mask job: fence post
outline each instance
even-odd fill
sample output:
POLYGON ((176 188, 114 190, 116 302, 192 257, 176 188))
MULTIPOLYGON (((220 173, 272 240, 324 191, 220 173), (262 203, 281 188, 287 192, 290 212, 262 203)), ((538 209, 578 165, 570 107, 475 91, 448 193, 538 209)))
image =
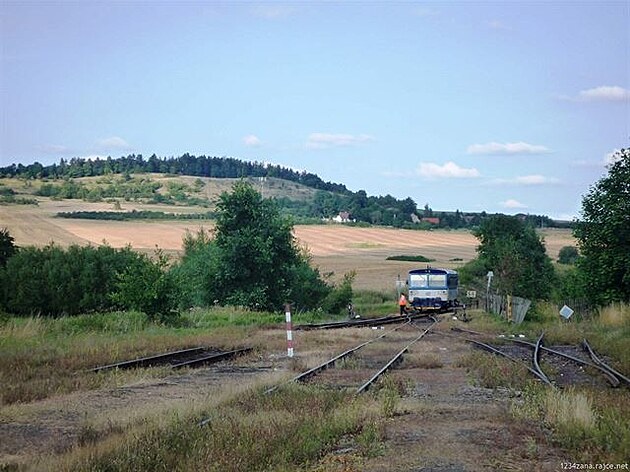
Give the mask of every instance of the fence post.
POLYGON ((293 342, 292 333, 291 306, 288 302, 285 306, 286 329, 287 333, 287 354, 290 359, 294 356, 293 342))

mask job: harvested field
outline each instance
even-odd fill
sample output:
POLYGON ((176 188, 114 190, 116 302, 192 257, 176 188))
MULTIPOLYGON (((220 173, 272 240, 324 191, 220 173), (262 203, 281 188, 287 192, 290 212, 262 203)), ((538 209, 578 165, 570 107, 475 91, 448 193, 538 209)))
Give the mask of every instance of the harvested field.
MULTIPOLYGON (((324 272, 334 272, 339 275, 356 270, 355 289, 394 290, 396 278, 412 268, 424 265, 416 262, 386 261, 387 256, 400 255, 422 255, 434 260, 431 264, 435 266, 455 268, 475 257, 478 240, 468 231, 417 231, 378 227, 372 228, 361 228, 330 224, 322 225, 295 226, 295 236, 312 254, 314 263, 324 272)), ((112 205, 107 203, 89 203, 81 201, 54 201, 42 198, 39 206, 11 205, 0 206, 0 227, 7 227, 19 246, 32 245, 41 246, 54 242, 62 246, 73 244, 88 244, 99 245, 105 242, 114 247, 123 247, 129 245, 138 250, 151 251, 158 247, 170 253, 176 253, 181 250, 182 238, 186 231, 196 232, 200 227, 212 228, 213 223, 209 221, 105 221, 56 218, 55 213, 85 210, 99 211, 112 210, 112 205)), ((554 260, 563 246, 576 245, 570 230, 547 229, 542 232, 550 255, 554 260)), ((207 211, 200 208, 122 202, 124 210, 149 210, 179 213, 207 211)))

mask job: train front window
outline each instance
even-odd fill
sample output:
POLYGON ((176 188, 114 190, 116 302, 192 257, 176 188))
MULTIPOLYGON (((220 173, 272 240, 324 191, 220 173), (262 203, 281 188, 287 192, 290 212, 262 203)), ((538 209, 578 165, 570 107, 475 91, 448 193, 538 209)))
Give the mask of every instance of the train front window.
POLYGON ((409 279, 409 285, 412 287, 426 287, 428 286, 427 281, 428 276, 425 274, 410 274, 409 279))
POLYGON ((446 285, 446 275, 444 274, 431 274, 429 277, 429 287, 445 287, 446 285))

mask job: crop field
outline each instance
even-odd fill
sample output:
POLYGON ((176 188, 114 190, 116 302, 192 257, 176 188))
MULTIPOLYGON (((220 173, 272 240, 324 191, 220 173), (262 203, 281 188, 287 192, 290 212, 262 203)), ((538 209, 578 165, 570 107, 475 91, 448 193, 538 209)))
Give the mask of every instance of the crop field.
MULTIPOLYGON (((457 230, 414 231, 380 227, 363 228, 332 224, 295 226, 295 235, 301 245, 307 248, 322 273, 334 272, 337 277, 351 271, 356 271, 355 289, 394 290, 396 280, 399 275, 403 278, 406 271, 423 263, 385 260, 390 256, 401 255, 421 255, 433 260, 430 264, 434 266, 455 268, 475 257, 478 241, 469 231, 457 230)), ((39 205, 0 205, 0 227, 7 227, 19 246, 31 245, 42 246, 53 242, 61 246, 73 244, 86 244, 99 245, 105 242, 115 248, 130 245, 137 250, 152 251, 158 247, 175 256, 181 251, 182 239, 186 231, 196 232, 201 227, 212 229, 212 221, 114 221, 67 219, 54 217, 59 212, 88 211, 113 211, 112 203, 91 203, 78 200, 68 200, 56 201, 39 197, 39 205)), ((555 260, 561 247, 576 244, 569 230, 548 229, 543 231, 548 253, 555 260)), ((173 213, 194 213, 206 210, 198 207, 191 207, 122 202, 122 211, 149 210, 173 213)))

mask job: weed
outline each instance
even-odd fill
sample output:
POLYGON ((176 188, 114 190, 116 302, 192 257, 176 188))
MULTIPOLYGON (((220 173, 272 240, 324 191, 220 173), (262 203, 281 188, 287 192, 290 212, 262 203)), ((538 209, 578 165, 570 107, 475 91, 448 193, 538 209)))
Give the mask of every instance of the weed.
POLYGON ((404 361, 404 366, 407 368, 414 368, 431 369, 442 368, 443 364, 442 360, 439 355, 432 353, 428 353, 410 357, 406 357, 404 361))
POLYGON ((509 360, 498 356, 477 351, 473 351, 459 359, 456 363, 458 367, 464 367, 475 372, 476 376, 479 380, 480 386, 487 388, 508 387, 516 389, 521 389, 526 383, 529 378, 529 374, 524 365, 515 363, 509 360))
POLYGON ((372 421, 365 424, 356 438, 356 442, 361 455, 370 458, 376 457, 383 454, 384 450, 384 446, 383 442, 384 436, 383 425, 376 421, 372 421))

